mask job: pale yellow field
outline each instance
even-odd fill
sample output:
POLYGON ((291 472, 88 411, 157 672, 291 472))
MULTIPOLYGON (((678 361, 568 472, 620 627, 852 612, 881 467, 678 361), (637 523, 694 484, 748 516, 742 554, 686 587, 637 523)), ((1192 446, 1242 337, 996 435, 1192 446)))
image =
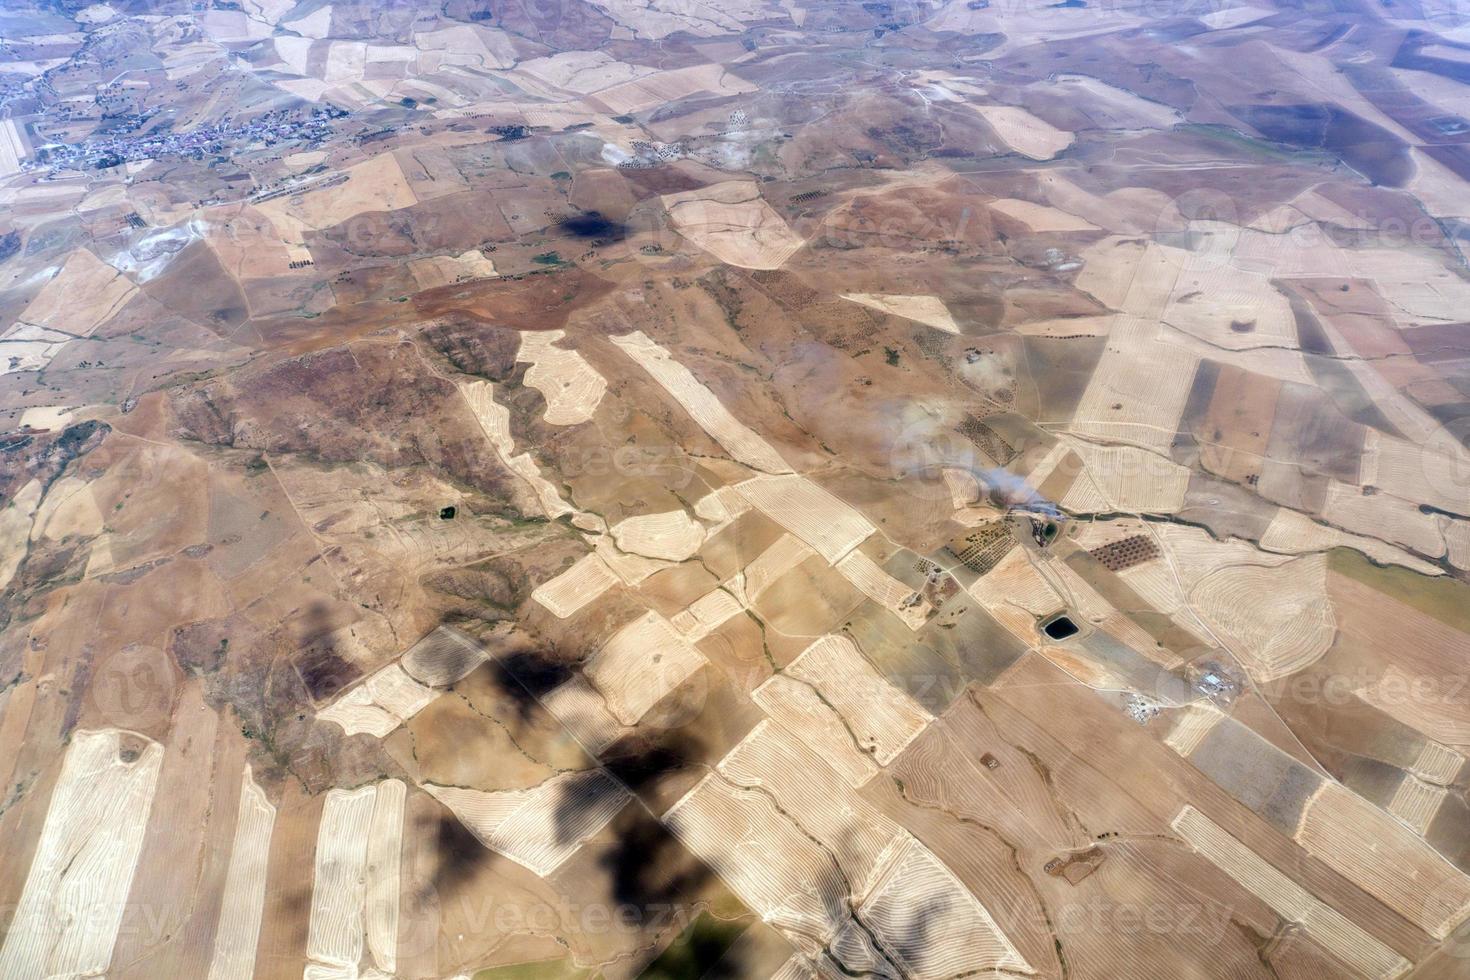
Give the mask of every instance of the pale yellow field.
POLYGON ((561 574, 537 587, 532 594, 532 598, 559 618, 565 619, 596 599, 620 580, 595 553, 586 555, 561 574))
POLYGON ((769 585, 816 553, 797 537, 788 533, 780 538, 749 563, 743 571, 742 590, 747 602, 753 602, 769 585))
POLYGON ((40 480, 29 480, 0 511, 0 588, 9 583, 26 554, 35 516, 41 504, 43 488, 40 480))
POLYGON ((584 676, 577 674, 547 694, 542 700, 543 705, 571 734, 576 741, 591 755, 595 755, 603 748, 615 741, 624 728, 608 709, 605 700, 584 676))
POLYGON ((1470 914, 1470 879, 1403 825, 1339 783, 1327 782, 1308 803, 1295 839, 1303 848, 1436 938, 1443 938, 1470 914), (1363 847, 1365 841, 1373 842, 1372 847, 1363 847))
POLYGON ((826 944, 846 914, 843 899, 847 891, 842 875, 832 856, 778 810, 769 793, 735 787, 713 771, 667 811, 663 820, 680 842, 714 871, 745 905, 800 946, 816 949, 826 944))
POLYGON ((766 473, 790 473, 790 468, 770 444, 734 417, 710 390, 664 348, 639 331, 609 338, 651 375, 666 392, 685 409, 698 425, 738 461, 766 473))
POLYGON ((1244 565, 1225 567, 1202 578, 1190 591, 1191 606, 1223 639, 1227 639, 1254 679, 1261 683, 1295 673, 1318 660, 1329 649, 1336 634, 1334 613, 1326 594, 1326 555, 1309 555, 1280 566, 1244 565))
POLYGON ((460 382, 459 389, 469 409, 480 425, 491 445, 506 466, 527 482, 547 518, 552 519, 568 514, 577 515, 576 510, 561 497, 560 492, 541 472, 539 467, 529 453, 514 454, 514 444, 509 425, 509 410, 494 401, 492 384, 486 381, 460 382))
POLYGON ((1069 424, 1070 431, 1093 441, 1133 445, 1166 457, 1191 387, 1198 360, 1193 354, 1155 342, 1156 325, 1137 316, 1119 316, 1110 331, 1107 345, 1069 424))
POLYGON ((365 685, 359 685, 340 697, 330 706, 317 712, 317 720, 332 722, 340 726, 347 735, 365 733, 377 738, 384 738, 402 723, 401 719, 374 703, 371 693, 365 685))
POLYGON ((4 348, 5 358, 0 361, 0 375, 21 371, 33 371, 45 368, 72 338, 59 331, 17 322, 0 333, 0 338, 5 341, 4 348))
MULTIPOLYGON (((1059 503, 1072 512, 1120 512, 1166 514, 1183 510, 1191 470, 1155 453, 1132 446, 1098 446, 1080 439, 1068 438, 1062 444, 1081 458, 1085 467, 1059 503)), ((1032 475, 1027 480, 1038 487, 1042 479, 1032 475)))
POLYGON ((1389 665, 1380 677, 1357 692, 1360 698, 1411 728, 1446 746, 1465 750, 1470 749, 1470 723, 1463 706, 1450 699, 1441 697, 1422 698, 1406 696, 1415 689, 1419 676, 1394 665, 1389 665))
POLYGON ((1035 631, 1029 622, 1032 617, 1045 616, 1062 608, 1065 604, 1056 590, 1033 566, 1023 549, 1013 549, 970 587, 970 594, 985 607, 993 612, 1007 606, 1023 611, 1029 627, 1024 635, 1031 642, 1035 642, 1035 631))
POLYGON ((690 558, 705 541, 704 527, 681 509, 658 514, 640 515, 628 518, 611 527, 610 531, 620 550, 631 554, 677 562, 690 558))
POLYGON ((1097 226, 1082 218, 1059 209, 1019 199, 996 199, 986 203, 987 208, 1018 221, 1036 233, 1097 231, 1097 226))
POLYGON ((1287 298, 1271 286, 1269 277, 1239 269, 1229 263, 1229 254, 1234 245, 1235 226, 1208 228, 1204 233, 1215 249, 1196 252, 1168 251, 1181 268, 1162 316, 1169 326, 1217 347, 1241 350, 1259 347, 1290 347, 1296 343, 1295 321, 1287 298), (1247 331, 1237 330, 1235 325, 1249 326, 1247 331))
POLYGON ((396 972, 400 908, 400 866, 402 851, 406 785, 398 779, 387 779, 377 785, 367 841, 365 875, 365 927, 368 950, 376 967, 390 976, 396 972))
POLYGON ((7 118, 0 122, 0 178, 7 177, 20 172, 22 162, 29 154, 23 137, 14 119, 7 118))
POLYGON ((1211 706, 1199 705, 1189 705, 1177 710, 1177 720, 1164 739, 1165 744, 1182 756, 1187 757, 1197 748, 1213 728, 1223 719, 1224 715, 1211 706))
POLYGON ((1182 120, 1180 112, 1171 106, 1144 98, 1132 92, 1087 75, 1061 74, 1040 86, 1052 94, 1059 95, 1078 105, 1081 110, 1111 129, 1168 129, 1182 120))
POLYGON ((1330 482, 1322 514, 1324 519, 1355 534, 1375 537, 1388 542, 1404 546, 1434 558, 1445 554, 1447 547, 1435 516, 1421 512, 1415 504, 1403 499, 1383 494, 1364 495, 1360 487, 1335 481, 1330 482))
POLYGON ((1408 971, 1410 963, 1308 892, 1193 807, 1186 805, 1174 819, 1172 826, 1188 845, 1289 922, 1297 923, 1317 942, 1345 966, 1361 976, 1375 978, 1395 978, 1408 971))
POLYGON ((698 0, 592 0, 593 4, 638 37, 656 40, 680 31, 698 37, 707 37, 741 31, 741 21, 757 19, 763 15, 764 5, 757 0, 733 0, 727 3, 711 4, 698 0))
POLYGON ((882 312, 912 320, 954 334, 961 333, 945 303, 938 297, 930 295, 901 295, 862 293, 843 293, 843 298, 882 312))
POLYGON ((711 536, 749 510, 749 503, 729 486, 723 486, 700 498, 695 504, 695 515, 713 525, 707 535, 711 536))
POLYGON ((611 535, 603 535, 597 539, 594 548, 595 554, 625 585, 636 586, 652 575, 675 563, 662 559, 656 559, 627 553, 618 548, 611 535))
POLYGON ((923 626, 932 608, 930 604, 906 585, 891 576, 862 551, 855 549, 834 566, 851 584, 868 597, 896 614, 912 630, 917 630, 923 626))
POLYGON ((1431 214, 1444 218, 1462 218, 1470 215, 1470 204, 1463 192, 1463 181, 1452 171, 1432 158, 1420 148, 1410 147, 1416 170, 1408 188, 1431 214))
POLYGON ((565 337, 565 331, 523 332, 517 360, 533 363, 524 376, 524 383, 540 391, 548 404, 543 416, 550 425, 574 425, 591 419, 607 387, 607 383, 578 352, 555 345, 565 337))
POLYGON ((412 42, 419 51, 419 67, 425 74, 433 74, 443 68, 458 65, 479 69, 512 67, 516 59, 516 52, 508 37, 503 32, 484 29, 472 24, 456 24, 439 30, 413 32, 412 42))
POLYGON ((438 695, 436 691, 416 681, 395 661, 385 666, 341 696, 328 707, 317 712, 317 719, 337 723, 348 735, 364 733, 381 739, 419 712, 438 695))
POLYGON ((677 194, 665 195, 662 200, 675 230, 700 248, 731 265, 755 269, 778 269, 805 243, 764 200, 755 182, 735 180, 677 194))
POLYGON ((210 966, 208 980, 250 980, 254 975, 257 946, 266 895, 268 861, 276 811, 254 779, 248 764, 243 772, 236 824, 210 966))
POLYGON ((990 912, 929 849, 905 831, 882 857, 874 886, 858 911, 865 925, 894 961, 904 963, 912 977, 929 980, 971 975, 990 970, 1025 974, 1035 972, 997 925, 990 912), (907 934, 915 909, 930 909, 936 920, 927 924, 943 941, 915 945, 907 934))
POLYGON ((1410 767, 1411 771, 1427 781, 1439 785, 1447 785, 1453 782, 1465 763, 1464 756, 1440 744, 1430 741, 1425 743, 1415 763, 1410 767))
POLYGON ((1448 794, 1444 787, 1426 783, 1407 773, 1396 790, 1386 809, 1417 834, 1423 837, 1448 794))
POLYGON ((145 744, 136 757, 125 761, 120 755, 123 733, 115 729, 73 732, 54 790, 29 871, 0 953, 0 976, 17 980, 105 975, 109 967, 151 813, 164 750, 161 744, 134 735, 145 744))
POLYGON ((1470 511, 1470 494, 1463 482, 1463 458, 1383 434, 1375 429, 1369 429, 1365 436, 1359 482, 1413 503, 1424 504, 1458 513, 1470 511))
POLYGON ((1217 9, 1201 15, 1199 19, 1213 29, 1219 30, 1239 26, 1271 15, 1272 11, 1264 8, 1246 5, 1217 9))
POLYGON ((830 634, 814 642, 788 666, 786 672, 793 678, 811 684, 846 722, 859 746, 881 765, 888 765, 927 725, 933 718, 906 693, 895 687, 879 675, 850 639, 830 634))
POLYGON ((794 953, 769 980, 807 980, 820 974, 814 963, 801 953, 794 953))
POLYGON ((1259 543, 1264 550, 1286 554, 1300 554, 1310 552, 1324 552, 1336 547, 1351 547, 1382 564, 1395 564, 1425 575, 1434 576, 1444 574, 1441 568, 1377 539, 1350 533, 1316 522, 1299 512, 1284 507, 1276 512, 1259 543))
POLYGON ((595 93, 593 100, 615 114, 637 113, 699 93, 726 97, 756 91, 756 86, 727 70, 724 66, 715 64, 703 64, 649 74, 627 82, 605 88, 595 93))
POLYGON ((332 789, 327 794, 318 830, 312 895, 306 951, 310 959, 327 966, 355 969, 363 956, 365 932, 364 911, 368 841, 377 792, 376 786, 368 785, 352 791, 332 789))
POLYGON ((831 563, 835 563, 874 532, 875 526, 858 511, 805 477, 793 474, 778 476, 759 476, 738 484, 735 488, 753 506, 807 544, 831 563))
POLYGON ((655 69, 619 61, 600 51, 568 51, 520 62, 510 74, 514 77, 527 76, 556 90, 585 95, 653 73, 655 69))
POLYGON ((691 642, 697 642, 731 618, 742 613, 745 608, 741 601, 724 586, 713 590, 696 600, 670 620, 672 625, 691 642))
POLYGON ((421 291, 446 285, 479 279, 497 277, 498 273, 492 261, 486 257, 481 250, 466 250, 457 256, 435 256, 409 261, 409 269, 421 291))
POLYGON ((623 724, 632 725, 660 700, 706 663, 705 658, 661 616, 651 611, 617 632, 585 665, 586 676, 606 699, 609 710, 623 724))
POLYGON ((51 278, 19 315, 21 323, 53 328, 75 337, 88 337, 100 326, 108 322, 137 293, 137 287, 117 269, 103 262, 89 250, 83 248, 73 251, 57 274, 51 278))
POLYGON ((401 665, 395 662, 386 666, 367 678, 364 684, 375 704, 397 717, 406 721, 427 706, 439 693, 408 675, 401 665))
POLYGON ((841 717, 830 704, 824 701, 813 686, 782 673, 769 678, 752 692, 751 698, 773 720, 796 736, 805 739, 808 745, 851 786, 859 787, 880 770, 869 755, 858 746, 841 717))
POLYGON ((867 895, 874 884, 882 856, 902 829, 858 794, 798 734, 764 719, 719 762, 715 770, 728 782, 738 787, 761 790, 776 800, 783 814, 834 856, 855 900, 867 895))
POLYGON ((304 231, 324 229, 369 211, 393 211, 414 205, 417 201, 395 157, 390 153, 384 153, 348 168, 346 182, 294 196, 287 195, 259 203, 257 207, 270 216, 276 227, 292 236, 292 241, 301 242, 304 231))
POLYGON ((1017 106, 980 105, 970 104, 971 108, 983 117, 987 123, 1011 150, 1035 160, 1049 160, 1072 144, 1074 138, 1071 134, 1058 129, 1017 106))
POLYGON ((423 788, 446 806, 483 845, 543 877, 548 876, 577 851, 585 841, 601 830, 632 799, 626 789, 603 770, 560 773, 529 789, 492 792, 427 784, 423 788), (567 800, 576 800, 575 809, 568 809, 567 800))

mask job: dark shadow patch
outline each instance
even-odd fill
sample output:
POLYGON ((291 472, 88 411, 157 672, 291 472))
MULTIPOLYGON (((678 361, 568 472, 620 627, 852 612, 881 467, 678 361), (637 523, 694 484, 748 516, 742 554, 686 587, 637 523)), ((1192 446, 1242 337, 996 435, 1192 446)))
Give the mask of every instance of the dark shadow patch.
POLYGON ((933 924, 936 918, 945 912, 954 899, 933 899, 910 911, 898 930, 899 935, 893 943, 893 951, 905 965, 920 964, 938 957, 938 948, 948 937, 934 935, 933 924))
POLYGON ((1196 434, 1202 429, 1219 377, 1221 364, 1207 358, 1200 361, 1171 447, 1171 457, 1176 463, 1193 466, 1198 462, 1199 444, 1196 434))
POLYGON ((497 690, 511 702, 519 722, 528 722, 539 709, 541 700, 553 690, 571 678, 573 671, 569 664, 554 659, 540 652, 523 650, 503 654, 493 659, 487 665, 497 690))
POLYGON ((566 778, 559 784, 556 799, 553 805, 553 831, 554 839, 558 845, 571 844, 585 836, 589 830, 582 816, 596 807, 599 801, 618 790, 600 769, 591 769, 566 778))
POLYGON ((1345 363, 1340 360, 1325 330, 1308 303, 1293 290, 1285 290, 1294 318, 1300 348, 1312 377, 1342 414, 1362 425, 1368 426, 1396 438, 1404 438, 1402 433, 1387 418, 1345 363))
POLYGON ((436 863, 432 881, 433 889, 441 895, 452 894, 477 877, 481 870, 498 859, 496 853, 486 847, 451 813, 447 811, 440 815, 433 830, 435 843, 436 863))
POLYGON ((694 893, 713 877, 711 870, 693 855, 661 824, 639 806, 628 806, 610 825, 616 841, 598 862, 609 876, 610 889, 615 902, 629 904, 645 911, 668 907, 677 902, 688 904, 694 893))
POLYGON ((689 766, 705 764, 708 754, 706 743, 689 725, 679 729, 650 735, 635 733, 606 748, 602 754, 605 766, 612 775, 636 794, 641 795, 656 788, 663 779, 689 766))
POLYGON ((727 980, 748 975, 743 969, 736 941, 749 926, 748 922, 722 920, 704 911, 640 974, 640 980, 727 980))
POLYGON ((558 222, 558 228, 563 232, 576 238, 608 242, 621 240, 626 237, 627 228, 624 224, 610 220, 597 211, 588 211, 565 218, 558 222))
POLYGON ((359 676, 362 672, 338 653, 334 636, 335 626, 325 603, 318 602, 309 607, 305 614, 301 631, 304 641, 295 662, 296 668, 312 700, 319 704, 333 697, 359 676))

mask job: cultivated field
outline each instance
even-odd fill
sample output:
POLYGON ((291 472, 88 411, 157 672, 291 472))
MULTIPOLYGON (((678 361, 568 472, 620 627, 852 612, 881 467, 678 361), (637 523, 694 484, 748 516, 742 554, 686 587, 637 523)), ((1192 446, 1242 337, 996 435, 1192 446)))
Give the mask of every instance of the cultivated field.
POLYGON ((650 611, 619 630, 585 665, 586 676, 606 699, 609 711, 624 725, 634 724, 654 705, 705 664, 705 657, 662 617, 650 611))
POLYGON ((842 297, 878 311, 918 322, 952 334, 960 333, 959 327, 942 300, 936 296, 910 295, 884 295, 868 293, 844 293, 842 297))
POLYGON ((851 640, 840 636, 827 636, 811 644, 786 669, 790 677, 813 686, 821 696, 845 721, 859 747, 882 765, 887 765, 921 732, 931 719, 928 713, 903 692, 880 677, 851 640))
POLYGON ((208 980, 247 980, 254 975, 258 941, 266 896, 268 862, 276 809, 267 799, 247 766, 243 774, 235 833, 231 847, 223 900, 209 968, 208 980))
POLYGON ((829 562, 835 563, 873 533, 875 528, 862 514, 807 478, 797 475, 757 476, 734 487, 747 501, 809 546, 829 562))
POLYGON ((529 789, 489 793, 461 788, 426 785, 425 789, 448 808, 483 845, 545 878, 571 857, 585 841, 599 832, 630 800, 626 789, 598 770, 561 774, 529 789))
POLYGON ((544 420, 552 425, 574 425, 588 420, 593 416, 607 386, 606 381, 577 352, 556 345, 566 335, 563 331, 527 332, 522 334, 517 360, 531 362, 524 379, 525 384, 540 391, 547 402, 544 420))
POLYGON ((765 201, 754 183, 731 181, 698 190, 663 197, 663 204, 676 231, 697 246, 730 265, 754 269, 778 269, 802 247, 804 242, 765 201))
POLYGON ((630 554, 676 562, 688 559, 698 550, 705 537, 704 527, 681 509, 660 514, 647 514, 627 518, 611 527, 610 531, 619 549, 630 554))
POLYGON ((25 883, 0 952, 0 974, 18 978, 101 975, 107 972, 154 803, 153 799, 164 749, 156 742, 116 730, 77 731, 66 753, 25 883))
POLYGON ((781 457, 766 441, 735 418, 709 389, 665 349, 639 331, 611 339, 655 380, 693 419, 709 435, 738 461, 766 473, 788 473, 790 469, 781 457))
POLYGON ((1318 899, 1260 857, 1195 808, 1185 807, 1171 825, 1195 851, 1288 921, 1297 923, 1341 965, 1364 977, 1389 978, 1402 976, 1410 966, 1408 962, 1318 899))

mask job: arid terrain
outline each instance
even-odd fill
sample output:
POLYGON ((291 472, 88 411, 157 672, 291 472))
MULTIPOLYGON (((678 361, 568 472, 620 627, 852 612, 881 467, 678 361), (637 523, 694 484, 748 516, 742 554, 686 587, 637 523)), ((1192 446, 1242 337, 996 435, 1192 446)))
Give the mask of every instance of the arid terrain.
POLYGON ((1451 0, 721 0, 205 0, 10 1, 0 20, 0 979, 796 980, 1470 978, 1470 10, 1451 0))

